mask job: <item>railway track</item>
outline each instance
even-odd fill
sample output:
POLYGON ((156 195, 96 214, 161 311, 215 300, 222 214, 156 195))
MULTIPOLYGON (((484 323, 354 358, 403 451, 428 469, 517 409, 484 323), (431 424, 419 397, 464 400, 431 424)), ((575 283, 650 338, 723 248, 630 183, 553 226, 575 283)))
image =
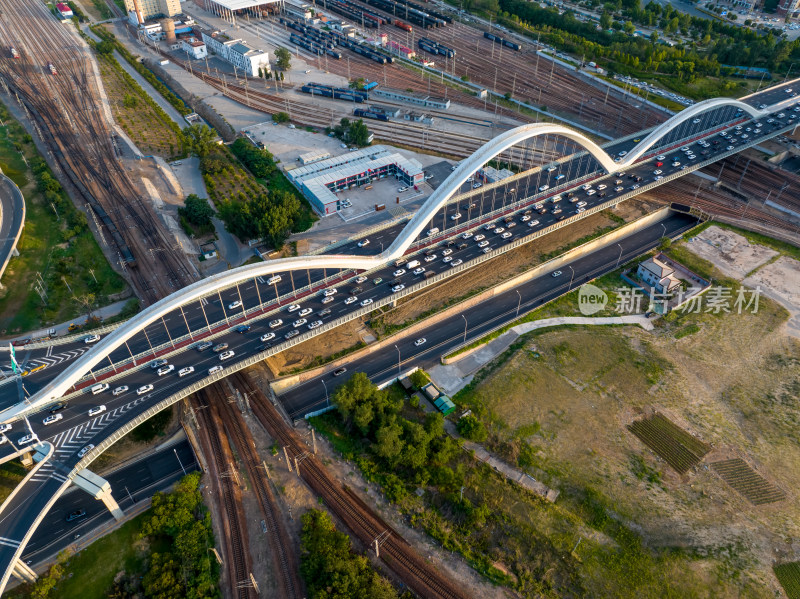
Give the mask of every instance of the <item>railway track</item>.
POLYGON ((204 401, 218 416, 235 447, 239 458, 246 468, 257 497, 270 540, 271 553, 273 560, 273 570, 277 578, 279 593, 279 597, 287 599, 302 599, 302 586, 298 577, 299 563, 287 531, 280 516, 280 509, 266 478, 265 466, 262 467, 251 435, 241 415, 229 400, 224 384, 220 382, 205 388, 199 393, 204 401))
POLYGON ((230 595, 239 599, 256 599, 257 595, 254 588, 249 585, 251 568, 248 538, 246 523, 243 521, 241 499, 229 470, 233 469, 234 459, 226 437, 220 433, 223 429, 218 415, 208 395, 204 393, 205 404, 201 405, 199 399, 194 395, 191 400, 191 404, 198 421, 198 436, 205 455, 209 457, 209 476, 213 489, 224 512, 224 517, 218 519, 222 531, 225 559, 223 560, 229 581, 230 595))
POLYGON ((64 25, 55 20, 44 5, 33 0, 6 0, 0 20, 0 78, 27 108, 65 177, 78 191, 94 215, 104 244, 110 236, 112 252, 116 253, 139 297, 146 303, 151 303, 194 280, 195 276, 173 237, 164 230, 152 208, 140 198, 126 172, 115 159, 110 112, 104 105, 89 49, 64 25), (9 50, 12 45, 18 50, 19 58, 12 58, 9 50), (56 72, 52 74, 47 65, 52 65, 56 72))
POLYGON ((796 211, 800 211, 800 177, 793 173, 781 169, 774 165, 764 163, 757 159, 750 159, 743 155, 738 155, 734 157, 730 157, 723 161, 721 169, 715 171, 714 167, 705 170, 713 176, 721 175, 721 180, 727 185, 754 199, 763 201, 769 199, 796 211))
POLYGON ((289 428, 261 390, 253 384, 244 373, 239 372, 230 376, 233 383, 248 394, 254 414, 273 438, 286 448, 290 460, 297 459, 301 475, 314 492, 320 496, 324 502, 367 547, 374 546, 375 539, 381 538, 385 540, 380 547, 380 557, 411 589, 422 597, 456 599, 467 597, 456 585, 423 559, 419 555, 403 537, 362 501, 349 489, 336 483, 294 431, 289 428))

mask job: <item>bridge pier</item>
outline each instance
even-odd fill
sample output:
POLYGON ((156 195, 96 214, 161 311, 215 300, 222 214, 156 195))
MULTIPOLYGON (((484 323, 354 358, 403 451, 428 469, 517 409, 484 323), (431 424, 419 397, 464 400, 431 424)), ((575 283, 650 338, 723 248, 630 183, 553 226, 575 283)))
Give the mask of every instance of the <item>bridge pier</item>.
POLYGON ((119 521, 123 519, 124 515, 122 511, 112 495, 110 484, 104 479, 87 469, 83 469, 73 480, 73 483, 80 488, 104 503, 116 520, 119 521))
POLYGON ((12 571, 12 575, 13 575, 22 582, 33 583, 37 580, 38 576, 29 566, 22 561, 18 559, 14 564, 12 571))

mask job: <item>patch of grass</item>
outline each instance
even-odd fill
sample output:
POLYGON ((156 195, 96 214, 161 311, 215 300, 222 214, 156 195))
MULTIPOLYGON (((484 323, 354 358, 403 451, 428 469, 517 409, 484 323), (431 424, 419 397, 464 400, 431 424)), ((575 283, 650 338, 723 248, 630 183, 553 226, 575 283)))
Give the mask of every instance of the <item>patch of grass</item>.
MULTIPOLYGON (((57 595, 58 599, 101 599, 106 597, 116 575, 123 570, 130 572, 144 570, 146 545, 137 540, 143 522, 150 516, 148 511, 125 523, 118 529, 99 539, 80 552, 71 557, 65 567, 65 575, 58 584, 57 595)), ((6 592, 10 599, 27 599, 31 596, 23 586, 6 592)))
POLYGON ((700 327, 695 323, 691 323, 675 332, 673 336, 676 340, 693 334, 700 331, 700 327))
POLYGON ((0 504, 6 499, 18 484, 27 474, 27 470, 17 458, 0 465, 0 504))
POLYGON ((16 333, 33 330, 50 324, 67 321, 109 303, 110 296, 125 290, 125 282, 110 266, 86 224, 86 217, 75 208, 66 193, 57 183, 24 128, 12 118, 4 106, 0 105, 0 116, 5 124, 0 130, 0 168, 22 189, 26 205, 26 221, 18 246, 20 256, 12 257, 3 278, 4 289, 0 293, 0 331, 16 333), (48 182, 47 187, 36 182, 46 175, 48 182), (46 295, 44 300, 34 287, 44 288, 46 295), (29 165, 36 165, 36 175, 29 165))

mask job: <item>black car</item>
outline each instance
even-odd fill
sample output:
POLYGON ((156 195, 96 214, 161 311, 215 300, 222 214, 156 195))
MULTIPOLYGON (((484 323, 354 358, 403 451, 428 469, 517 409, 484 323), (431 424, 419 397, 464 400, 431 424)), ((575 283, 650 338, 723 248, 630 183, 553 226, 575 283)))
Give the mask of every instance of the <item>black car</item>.
POLYGON ((446 247, 448 247, 452 246, 456 244, 455 240, 451 240, 453 239, 449 240, 448 240, 446 244, 446 247))
POLYGON ((400 279, 396 278, 388 282, 390 286, 395 286, 401 283, 400 279))
POLYGON ((66 408, 68 404, 65 402, 59 402, 51 407, 49 410, 49 414, 54 414, 66 408))
POLYGON ((220 343, 213 347, 213 351, 216 353, 222 352, 228 348, 228 344, 226 343, 220 343))
POLYGON ((213 343, 209 341, 205 342, 203 342, 197 345, 196 348, 197 350, 202 352, 203 351, 213 346, 213 343))
POLYGON ((151 361, 150 366, 152 369, 156 369, 162 366, 167 364, 168 360, 166 359, 156 359, 156 360, 151 361))
POLYGON ((251 325, 242 324, 235 328, 236 332, 240 333, 244 333, 250 330, 251 326, 251 325))
POLYGON ((79 509, 71 512, 66 516, 66 521, 69 522, 82 518, 86 516, 85 510, 79 509))
POLYGON ((433 254, 436 251, 433 249, 429 249, 427 250, 426 250, 424 255, 428 256, 433 254))
POLYGON ((256 347, 255 350, 257 352, 261 352, 266 350, 272 347, 272 343, 265 343, 267 344, 262 344, 256 347))
POLYGON ((331 310, 330 308, 326 308, 322 310, 318 313, 319 318, 320 317, 323 317, 328 315, 331 314, 331 310))
POLYGON ((337 377, 345 373, 347 370, 344 366, 333 371, 333 376, 337 377))
POLYGON ((350 293, 352 295, 356 295, 362 292, 364 290, 360 287, 358 286, 351 288, 350 293))

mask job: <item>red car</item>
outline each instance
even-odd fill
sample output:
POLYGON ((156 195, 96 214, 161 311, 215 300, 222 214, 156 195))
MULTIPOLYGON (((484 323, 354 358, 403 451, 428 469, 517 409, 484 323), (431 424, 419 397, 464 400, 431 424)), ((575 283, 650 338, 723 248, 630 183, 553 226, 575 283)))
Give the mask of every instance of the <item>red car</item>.
POLYGON ((663 162, 659 162, 661 161, 655 163, 656 168, 657 167, 659 167, 663 166, 663 162))

